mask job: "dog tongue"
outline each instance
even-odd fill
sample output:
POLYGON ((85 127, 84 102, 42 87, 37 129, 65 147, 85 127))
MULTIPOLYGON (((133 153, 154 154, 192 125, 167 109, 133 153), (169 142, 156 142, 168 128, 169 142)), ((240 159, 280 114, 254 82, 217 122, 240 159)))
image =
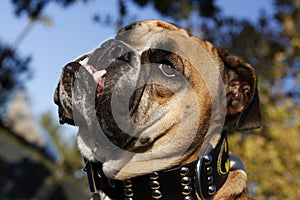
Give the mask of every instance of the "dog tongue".
POLYGON ((105 73, 106 75, 106 70, 101 70, 95 73, 94 74, 93 76, 95 81, 98 83, 97 90, 97 98, 99 98, 100 97, 103 90, 104 89, 104 85, 105 77, 103 77, 105 73), (95 79, 95 75, 96 73, 101 74, 103 75, 100 76, 98 75, 95 79))
POLYGON ((93 66, 88 64, 88 62, 89 58, 87 56, 86 58, 78 62, 93 76, 93 77, 96 83, 98 84, 97 89, 97 97, 101 97, 100 96, 103 90, 104 86, 104 82, 105 78, 104 75, 106 74, 106 70, 101 70, 97 71, 93 66))

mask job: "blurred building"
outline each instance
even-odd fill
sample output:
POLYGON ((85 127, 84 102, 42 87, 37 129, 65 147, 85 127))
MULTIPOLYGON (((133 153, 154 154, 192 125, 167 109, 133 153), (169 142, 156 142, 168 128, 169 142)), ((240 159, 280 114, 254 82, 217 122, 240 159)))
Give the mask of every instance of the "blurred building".
POLYGON ((72 178, 68 178, 60 167, 60 163, 62 159, 60 154, 50 138, 45 135, 32 116, 23 93, 18 92, 13 98, 4 116, 0 121, 0 199, 17 199, 19 200, 24 199, 59 200, 77 200, 88 199, 89 191, 78 184, 72 178))

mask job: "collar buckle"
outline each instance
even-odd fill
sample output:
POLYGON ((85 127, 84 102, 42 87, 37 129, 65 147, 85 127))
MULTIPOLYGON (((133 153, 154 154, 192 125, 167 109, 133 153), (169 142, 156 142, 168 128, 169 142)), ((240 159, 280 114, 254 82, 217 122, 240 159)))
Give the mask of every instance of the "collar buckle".
POLYGON ((196 190, 199 196, 203 199, 207 200, 212 198, 218 190, 222 187, 226 180, 228 176, 230 168, 230 162, 226 132, 224 129, 221 134, 221 137, 216 147, 212 148, 210 144, 206 149, 204 155, 200 156, 196 167, 195 184, 196 190))

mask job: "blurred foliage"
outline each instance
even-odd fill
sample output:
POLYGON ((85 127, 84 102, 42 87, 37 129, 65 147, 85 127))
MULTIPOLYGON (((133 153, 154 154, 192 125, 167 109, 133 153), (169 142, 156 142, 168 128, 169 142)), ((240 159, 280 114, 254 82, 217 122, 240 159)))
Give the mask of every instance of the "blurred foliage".
MULTIPOLYGON (((242 19, 225 15, 216 0, 136 0, 127 1, 118 0, 117 19, 112 16, 101 18, 101 10, 94 18, 95 22, 112 24, 116 27, 129 23, 130 15, 129 5, 136 5, 142 7, 150 6, 164 17, 177 24, 187 28, 195 35, 244 58, 256 68, 259 79, 259 89, 264 123, 262 128, 248 133, 230 135, 230 145, 232 153, 237 154, 243 161, 248 171, 250 184, 258 186, 252 188, 256 199, 300 199, 300 133, 300 31, 300 4, 298 0, 274 0, 270 3, 273 11, 261 10, 260 15, 255 21, 247 18, 242 19)), ((17 15, 24 14, 31 18, 37 18, 48 3, 52 2, 64 6, 69 6, 77 2, 83 2, 94 3, 90 0, 12 0, 17 15)), ((74 170, 79 167, 75 160, 81 160, 64 144, 60 144, 59 129, 47 114, 41 118, 43 124, 55 139, 57 144, 64 155, 64 168, 74 170)), ((0 72, 3 68, 2 56, 0 72)), ((4 79, 0 79, 2 87, 4 79)), ((8 85, 15 83, 7 81, 8 85)), ((20 62, 26 65, 27 62, 20 62)), ((23 61, 19 57, 17 60, 23 61)))
POLYGON ((161 0, 131 0, 135 3, 141 6, 144 6, 148 4, 152 4, 154 8, 164 16, 175 18, 177 20, 183 19, 187 19, 189 18, 191 13, 193 12, 197 12, 200 17, 212 17, 218 14, 220 10, 216 5, 214 0, 161 0))
POLYGON ((257 200, 270 199, 299 199, 300 191, 300 154, 299 135, 300 125, 297 119, 290 117, 293 116, 300 116, 300 109, 291 109, 294 103, 290 100, 286 100, 282 102, 283 105, 277 107, 272 104, 263 104, 265 113, 264 118, 266 123, 270 129, 263 128, 262 130, 248 135, 242 140, 239 134, 230 135, 229 142, 231 151, 242 159, 248 172, 248 177, 250 182, 258 188, 252 188, 257 200))
MULTIPOLYGON (((9 46, 4 44, 0 42, 0 109, 1 112, 5 111, 3 110, 2 110, 6 101, 8 98, 11 91, 11 90, 16 89, 23 89, 23 81, 31 77, 31 72, 29 66, 30 60, 31 60, 30 56, 25 58, 20 56, 17 51, 13 49, 9 46)), ((0 112, 0 117, 2 114, 2 112, 1 114, 0 112)))
POLYGON ((48 132, 59 151, 62 157, 62 160, 60 165, 64 172, 74 175, 78 170, 82 168, 82 159, 79 153, 76 142, 75 137, 64 139, 63 134, 68 134, 61 125, 58 124, 56 119, 53 119, 51 112, 46 112, 41 115, 41 117, 40 122, 44 129, 48 132))
POLYGON ((40 122, 42 126, 48 133, 55 145, 59 152, 61 156, 60 162, 54 167, 61 173, 61 177, 75 183, 81 188, 86 188, 87 191, 89 187, 85 172, 81 170, 83 167, 83 163, 82 158, 77 147, 76 138, 74 137, 64 137, 64 135, 69 134, 73 136, 70 132, 66 131, 64 127, 58 124, 57 119, 53 118, 53 112, 48 111, 41 114, 40 118, 40 122))

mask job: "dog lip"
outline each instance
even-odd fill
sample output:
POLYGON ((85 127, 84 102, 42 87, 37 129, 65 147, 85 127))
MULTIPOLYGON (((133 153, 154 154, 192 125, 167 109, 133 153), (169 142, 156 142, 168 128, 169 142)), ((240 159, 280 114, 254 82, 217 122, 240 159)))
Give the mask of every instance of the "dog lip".
POLYGON ((95 72, 93 75, 93 77, 95 81, 97 84, 97 96, 99 99, 99 97, 102 93, 102 92, 104 89, 105 78, 106 70, 102 70, 95 72))
POLYGON ((101 77, 98 82, 97 91, 97 98, 99 98, 102 93, 104 89, 104 87, 105 77, 101 77))
POLYGON ((87 57, 80 61, 79 60, 79 64, 81 64, 93 77, 94 81, 98 84, 97 87, 97 96, 98 98, 101 94, 104 88, 105 74, 108 72, 105 70, 98 70, 94 67, 92 65, 88 64, 89 58, 87 57))
POLYGON ((80 63, 93 77, 96 83, 98 83, 101 79, 107 72, 106 70, 98 70, 92 66, 93 65, 88 64, 89 58, 87 57, 83 59, 84 60, 79 61, 79 65, 80 63))
POLYGON ((88 64, 89 58, 87 57, 85 58, 84 59, 79 61, 79 64, 83 66, 90 74, 93 74, 98 71, 93 67, 93 66, 88 64))

